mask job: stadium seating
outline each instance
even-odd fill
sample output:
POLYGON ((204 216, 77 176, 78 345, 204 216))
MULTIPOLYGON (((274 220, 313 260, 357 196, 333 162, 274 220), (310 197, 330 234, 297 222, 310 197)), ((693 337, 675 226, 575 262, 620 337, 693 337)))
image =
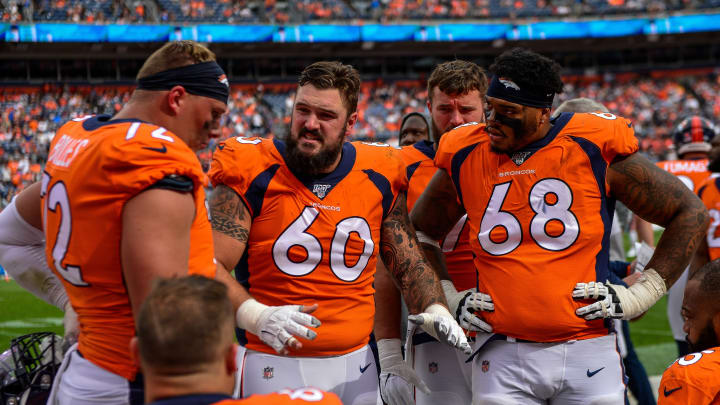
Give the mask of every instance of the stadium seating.
MULTIPOLYGON (((14 194, 39 178, 54 131, 63 123, 73 117, 101 113, 112 114, 118 111, 127 100, 132 90, 131 86, 44 86, 0 87, 0 208, 8 202, 14 194)), ((643 151, 653 160, 662 159, 671 149, 670 132, 677 119, 689 114, 699 114, 714 117, 720 116, 720 75, 679 71, 646 76, 615 76, 566 78, 566 89, 557 99, 556 103, 574 97, 588 97, 602 102, 612 111, 632 120, 643 151)), ((222 139, 234 136, 257 136, 270 137, 287 132, 294 94, 294 84, 283 84, 234 86, 230 97, 228 114, 224 117, 222 139)), ((402 116, 410 111, 427 112, 425 106, 427 94, 423 83, 416 81, 392 82, 364 82, 358 106, 359 118, 353 133, 353 140, 364 140, 397 142, 396 136, 402 116)), ((218 142, 213 142, 208 149, 198 153, 206 169, 209 164, 212 150, 218 142)))
POLYGON ((295 23, 337 20, 363 20, 388 22, 402 20, 427 20, 476 19, 491 18, 496 19, 559 16, 574 16, 620 14, 650 14, 686 10, 699 10, 720 7, 720 0, 587 0, 581 1, 567 0, 333 0, 99 0, 8 0, 0 2, 0 14, 4 22, 37 21, 104 22, 125 23, 129 22, 228 23, 295 23))

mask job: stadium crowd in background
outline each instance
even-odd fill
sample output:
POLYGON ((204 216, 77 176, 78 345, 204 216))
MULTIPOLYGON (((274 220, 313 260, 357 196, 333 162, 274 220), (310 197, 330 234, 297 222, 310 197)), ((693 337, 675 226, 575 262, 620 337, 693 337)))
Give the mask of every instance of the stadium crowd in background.
MULTIPOLYGON (((115 113, 126 103, 132 90, 130 86, 65 86, 46 85, 35 87, 0 87, 0 208, 9 202, 13 195, 38 179, 47 156, 47 149, 55 130, 68 119, 86 114, 115 113)), ((566 80, 565 92, 558 96, 558 103, 575 97, 587 97, 600 101, 613 111, 632 120, 643 151, 654 161, 665 159, 672 150, 671 130, 681 117, 697 114, 712 117, 720 115, 720 75, 714 73, 707 75, 656 78, 644 76, 624 81, 611 75, 587 84, 584 79, 566 80)), ((406 81, 390 83, 377 81, 363 83, 358 104, 359 115, 353 134, 353 140, 368 140, 388 142, 394 144, 404 115, 411 112, 427 113, 425 103, 427 92, 422 81, 406 81)), ((295 94, 292 86, 285 83, 235 87, 228 103, 228 113, 224 118, 221 140, 234 136, 272 136, 284 134, 295 94)), ((216 143, 212 142, 208 149, 199 153, 206 170, 216 143)))
POLYGON ((463 19, 469 18, 484 19, 595 15, 614 14, 659 13, 675 11, 691 11, 720 7, 720 0, 586 0, 582 1, 568 0, 332 0, 279 1, 275 0, 112 0, 90 1, 10 0, 0 3, 0 15, 5 22, 44 21, 61 21, 86 22, 113 21, 117 23, 138 22, 190 22, 275 23, 339 20, 365 20, 387 22, 402 20, 463 19))

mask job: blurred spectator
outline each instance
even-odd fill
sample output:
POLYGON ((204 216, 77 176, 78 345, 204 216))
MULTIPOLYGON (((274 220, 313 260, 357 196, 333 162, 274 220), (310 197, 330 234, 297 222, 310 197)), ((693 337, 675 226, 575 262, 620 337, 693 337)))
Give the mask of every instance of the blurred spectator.
POLYGON ((139 22, 147 20, 144 2, 151 1, 159 5, 158 12, 152 18, 154 22, 166 22, 277 23, 340 20, 363 20, 384 21, 441 19, 542 17, 546 16, 628 14, 655 14, 681 10, 692 10, 718 7, 716 0, 546 0, 308 0, 287 1, 266 0, 75 0, 0 0, 0 14, 3 22, 36 21, 65 21, 80 22, 111 21, 118 23, 139 22))

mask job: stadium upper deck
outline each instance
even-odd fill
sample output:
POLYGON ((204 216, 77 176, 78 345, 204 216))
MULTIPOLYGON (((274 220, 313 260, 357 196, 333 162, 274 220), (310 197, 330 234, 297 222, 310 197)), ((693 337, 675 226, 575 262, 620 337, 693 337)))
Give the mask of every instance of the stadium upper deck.
POLYGON ((720 0, 475 0, 301 0, 295 1, 273 0, 1 0, 0 13, 3 22, 57 21, 130 23, 134 22, 181 23, 213 22, 218 23, 298 23, 318 21, 356 20, 383 21, 450 19, 503 19, 508 18, 582 16, 617 14, 650 14, 683 10, 689 11, 720 7, 720 0))

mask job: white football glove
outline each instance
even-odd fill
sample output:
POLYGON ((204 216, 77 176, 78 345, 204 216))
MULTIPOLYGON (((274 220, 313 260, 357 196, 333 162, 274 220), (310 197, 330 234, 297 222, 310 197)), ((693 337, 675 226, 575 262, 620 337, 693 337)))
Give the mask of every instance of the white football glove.
POLYGON ((474 313, 480 311, 494 312, 494 304, 491 297, 487 294, 477 292, 475 288, 458 292, 454 286, 453 282, 449 280, 441 280, 441 284, 448 304, 450 313, 455 315, 455 318, 461 327, 470 331, 480 331, 490 333, 492 332, 492 327, 481 319, 474 313))
POLYGON ((63 322, 64 330, 64 334, 61 346, 64 353, 74 344, 78 341, 79 329, 79 323, 77 315, 69 301, 68 301, 65 307, 63 322))
POLYGON ((444 306, 437 304, 432 304, 426 308, 424 312, 416 315, 409 315, 408 320, 414 324, 420 326, 424 331, 432 336, 439 341, 445 343, 462 351, 466 354, 470 354, 472 351, 463 330, 444 306))
POLYGON ((401 343, 399 339, 381 339, 377 343, 381 371, 380 376, 380 393, 383 401, 388 405, 415 405, 413 386, 425 393, 429 395, 430 391, 426 384, 417 375, 407 362, 403 360, 401 349, 401 343))
POLYGON ((303 345, 294 337, 296 336, 311 340, 317 338, 317 333, 306 327, 318 327, 321 323, 317 318, 302 311, 303 305, 269 306, 262 304, 251 298, 242 303, 236 313, 236 323, 239 328, 244 329, 253 334, 280 354, 289 354, 289 348, 298 349, 303 345))
POLYGON ((590 320, 600 318, 610 318, 630 320, 635 318, 645 312, 661 298, 667 291, 666 283, 654 269, 647 269, 639 279, 630 287, 608 283, 604 284, 599 282, 577 283, 572 293, 573 299, 597 299, 597 302, 577 309, 576 314, 590 320))

